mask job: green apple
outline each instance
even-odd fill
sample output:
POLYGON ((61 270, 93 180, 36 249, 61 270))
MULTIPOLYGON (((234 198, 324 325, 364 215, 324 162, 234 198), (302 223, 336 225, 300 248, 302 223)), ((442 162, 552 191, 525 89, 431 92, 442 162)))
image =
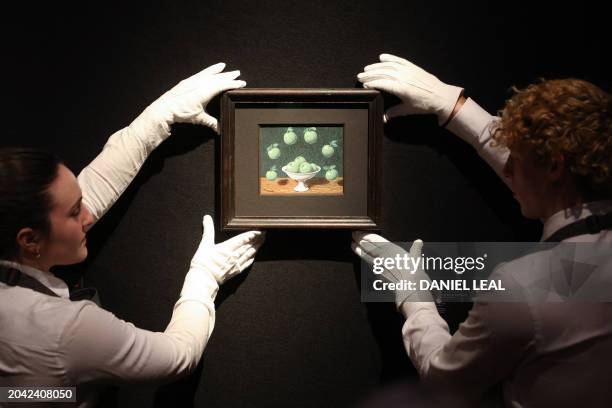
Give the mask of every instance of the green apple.
POLYGON ((328 145, 324 145, 321 151, 324 157, 326 158, 330 158, 334 153, 334 149, 332 146, 328 145))
POLYGON ((286 171, 295 173, 299 172, 300 168, 300 164, 299 164, 294 161, 289 163, 286 166, 286 171))
POLYGON ((313 171, 312 165, 309 163, 305 162, 301 164, 300 163, 299 169, 300 173, 309 173, 313 171))
POLYGON ((317 136, 316 127, 309 127, 311 128, 307 128, 304 132, 304 141, 309 144, 313 144, 317 142, 317 136))
POLYGON ((279 158, 281 154, 281 152, 279 148, 277 147, 273 147, 269 149, 268 149, 267 153, 268 153, 269 158, 274 160, 279 158))
POLYGON ((283 138, 284 142, 288 145, 292 145, 296 143, 297 141, 297 136, 292 127, 289 127, 285 133, 284 132, 283 138))
POLYGON ((270 170, 266 172, 266 178, 271 181, 275 180, 278 176, 277 172, 273 170, 270 170))
POLYGON ((305 162, 306 162, 306 159, 302 156, 297 156, 294 160, 294 162, 298 164, 299 165, 300 165, 305 162))
POLYGON ((335 169, 328 169, 325 174, 325 178, 330 181, 335 180, 338 176, 338 171, 335 169))

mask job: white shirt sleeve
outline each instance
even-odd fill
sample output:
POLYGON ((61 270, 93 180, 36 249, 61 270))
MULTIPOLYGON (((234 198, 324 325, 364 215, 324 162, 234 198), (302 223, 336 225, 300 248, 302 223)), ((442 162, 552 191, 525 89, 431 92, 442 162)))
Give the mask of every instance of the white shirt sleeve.
POLYGON ((474 147, 481 158, 483 158, 501 179, 508 185, 508 181, 503 175, 503 168, 508 158, 509 152, 507 148, 500 146, 494 146, 491 134, 491 128, 499 118, 491 115, 483 109, 474 101, 469 97, 464 104, 447 126, 448 131, 449 130, 474 147))
POLYGON ((114 383, 129 382, 162 382, 174 379, 192 372, 198 363, 214 326, 215 314, 214 304, 210 301, 205 303, 192 300, 179 300, 175 306, 171 320, 164 332, 153 332, 138 328, 90 302, 84 302, 75 319, 68 323, 60 339, 60 346, 65 364, 65 374, 68 384, 80 384, 90 382, 110 382, 114 383))
MULTIPOLYGON (((78 384, 92 381, 137 382, 166 381, 189 373, 196 367, 214 327, 215 319, 214 299, 218 290, 218 283, 210 273, 192 267, 186 275, 180 298, 175 305, 170 323, 164 332, 152 332, 138 328, 89 302, 83 302, 75 317, 64 329, 60 341, 68 383, 78 384)), ((97 222, 117 200, 137 174, 150 153, 170 135, 169 123, 173 120, 167 113, 158 111, 151 105, 127 127, 116 132, 109 138, 102 151, 77 177, 82 191, 84 204, 90 211, 97 222)))
MULTIPOLYGON (((138 328, 89 302, 84 302, 76 317, 64 329, 60 343, 64 356, 67 383, 81 383, 93 381, 136 382, 166 381, 189 373, 196 367, 214 327, 215 319, 214 299, 219 288, 214 278, 203 272, 192 268, 186 276, 180 298, 175 305, 170 323, 164 332, 152 332, 138 328)), ((96 220, 100 219, 117 200, 137 174, 150 153, 170 135, 169 120, 149 107, 127 127, 116 132, 109 138, 102 151, 77 177, 83 194, 83 201, 96 220)))
MULTIPOLYGON (((447 390, 457 391, 468 400, 477 400, 489 388, 507 376, 535 345, 535 319, 528 302, 512 302, 500 300, 492 302, 477 298, 466 320, 462 322, 454 335, 450 334, 448 325, 439 314, 433 302, 404 302, 400 309, 406 318, 402 331, 405 349, 423 381, 436 385, 441 385, 447 390)), ((520 290, 518 285, 510 278, 503 280, 513 291, 520 290)))
POLYGON ((102 151, 78 176, 78 181, 82 191, 84 204, 90 211, 97 222, 117 200, 137 174, 150 153, 164 140, 170 135, 170 128, 165 120, 160 120, 161 115, 155 113, 150 106, 128 126, 116 132, 109 138, 102 151))

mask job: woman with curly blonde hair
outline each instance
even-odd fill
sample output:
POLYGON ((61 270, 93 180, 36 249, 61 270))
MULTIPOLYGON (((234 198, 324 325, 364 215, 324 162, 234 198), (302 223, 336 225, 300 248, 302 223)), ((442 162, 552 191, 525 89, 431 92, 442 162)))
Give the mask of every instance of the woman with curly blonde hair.
MULTIPOLYGON (((471 99, 464 97, 462 88, 446 84, 409 61, 389 54, 382 54, 379 62, 366 66, 357 78, 367 87, 389 92, 403 101, 385 113, 384 119, 410 114, 436 114, 439 123, 470 144, 512 190, 525 217, 543 220, 542 241, 594 243, 589 247, 604 248, 603 256, 586 260, 606 276, 612 276, 612 155, 612 96, 590 83, 576 79, 540 81, 514 93, 497 118, 489 114, 471 99)), ((573 289, 574 280, 566 274, 569 260, 570 272, 574 274, 575 258, 569 256, 563 265, 551 255, 553 251, 540 251, 501 265, 494 271, 511 282, 520 282, 519 293, 528 293, 520 301, 504 302, 476 298, 468 317, 452 336, 432 301, 407 300, 406 296, 395 296, 397 307, 406 318, 402 332, 406 350, 424 382, 458 392, 453 395, 473 406, 491 386, 502 382, 506 406, 519 407, 612 406, 612 396, 607 379, 612 375, 612 302, 572 302, 560 296, 556 302, 545 302, 532 294, 543 288, 554 288, 553 277, 563 277, 568 288, 573 289)), ((375 258, 384 238, 375 234, 354 233, 353 251, 369 263, 375 258)), ((416 240, 410 252, 418 254, 421 243, 416 240)), ((563 254, 564 246, 555 247, 563 254)))
POLYGON ((612 197, 612 97, 591 83, 577 79, 546 80, 521 90, 514 88, 515 93, 507 102, 500 114, 501 120, 492 124, 492 138, 497 144, 507 147, 511 153, 503 170, 506 177, 512 178, 512 188, 525 216, 531 218, 545 218, 559 210, 606 198, 612 197), (528 177, 524 178, 519 174, 523 169, 517 168, 516 161, 526 161, 528 177))

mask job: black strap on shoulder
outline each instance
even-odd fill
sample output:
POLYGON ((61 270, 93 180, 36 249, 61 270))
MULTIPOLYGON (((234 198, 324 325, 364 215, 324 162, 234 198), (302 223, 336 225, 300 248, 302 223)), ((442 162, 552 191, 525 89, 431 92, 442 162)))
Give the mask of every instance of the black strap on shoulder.
POLYGON ((37 280, 29 276, 14 268, 0 265, 0 280, 10 286, 17 286, 27 288, 50 296, 59 297, 55 292, 48 288, 37 280))
POLYGON ((94 301, 94 303, 98 304, 98 301, 95 299, 97 292, 96 288, 92 287, 86 287, 84 288, 76 289, 70 292, 70 301, 89 300, 94 301))
MULTIPOLYGON (((61 297, 37 280, 22 272, 17 269, 3 265, 0 265, 0 281, 10 286, 17 286, 30 289, 43 294, 55 297, 61 297)), ((70 293, 70 301, 89 300, 93 300, 97 292, 95 288, 91 287, 84 288, 75 290, 70 293)))
POLYGON ((543 242, 559 242, 577 236, 587 234, 595 234, 607 229, 612 229, 612 212, 599 215, 592 215, 580 220, 574 222, 562 228, 557 231, 543 242))

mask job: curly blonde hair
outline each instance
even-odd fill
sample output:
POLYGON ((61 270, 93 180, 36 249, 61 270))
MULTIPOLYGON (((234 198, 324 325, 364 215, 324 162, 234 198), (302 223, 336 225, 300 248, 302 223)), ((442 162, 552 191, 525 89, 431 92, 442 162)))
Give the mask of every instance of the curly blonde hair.
POLYGON ((492 125, 492 137, 496 144, 511 148, 518 144, 529 146, 535 153, 539 161, 545 165, 550 164, 556 155, 561 154, 570 173, 585 192, 606 197, 612 196, 612 96, 591 83, 576 79, 562 79, 560 80, 542 80, 521 90, 513 87, 514 94, 506 103, 500 114, 501 119, 492 125))

